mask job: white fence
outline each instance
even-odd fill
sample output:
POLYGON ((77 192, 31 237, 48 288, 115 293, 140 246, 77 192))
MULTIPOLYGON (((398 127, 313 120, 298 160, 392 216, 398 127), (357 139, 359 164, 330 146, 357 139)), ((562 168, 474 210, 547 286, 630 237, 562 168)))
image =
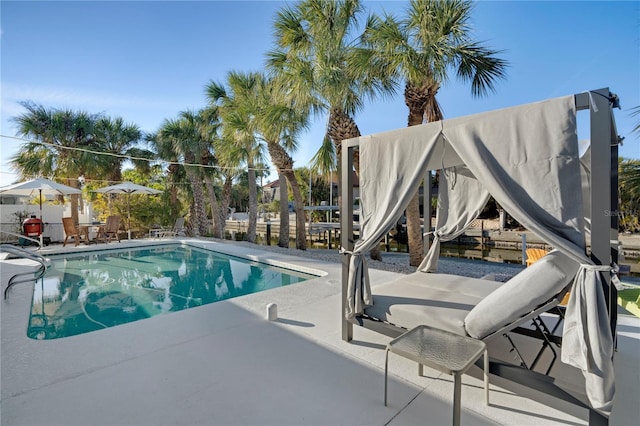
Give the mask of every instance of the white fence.
MULTIPOLYGON (((7 242, 12 243, 17 242, 18 237, 12 236, 5 233, 6 232, 17 234, 23 234, 22 224, 19 220, 19 213, 23 213, 28 212, 29 216, 34 215, 39 218, 40 214, 39 205, 31 204, 2 204, 0 207, 0 231, 0 242, 7 242)), ((59 242, 63 241, 65 236, 61 218, 71 216, 70 206, 67 202, 67 205, 43 205, 42 216, 42 220, 44 224, 44 229, 43 236, 49 238, 53 242, 59 242)), ((93 211, 90 203, 85 203, 84 211, 79 214, 79 222, 82 224, 90 224, 93 220, 93 211)))

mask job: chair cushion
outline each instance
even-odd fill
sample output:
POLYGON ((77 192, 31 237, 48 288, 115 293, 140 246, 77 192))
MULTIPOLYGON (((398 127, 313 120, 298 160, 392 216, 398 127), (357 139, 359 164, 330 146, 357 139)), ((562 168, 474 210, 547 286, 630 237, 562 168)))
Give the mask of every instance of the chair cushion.
POLYGON ((446 274, 416 272, 393 281, 373 287, 373 305, 365 310, 365 315, 408 329, 424 324, 465 336, 464 320, 469 311, 485 297, 504 283, 446 274))
POLYGON ((549 301, 571 283, 579 268, 579 264, 557 250, 554 250, 535 263, 512 278, 477 304, 468 314, 464 320, 465 327, 467 334, 480 340, 532 311, 545 302, 549 301))

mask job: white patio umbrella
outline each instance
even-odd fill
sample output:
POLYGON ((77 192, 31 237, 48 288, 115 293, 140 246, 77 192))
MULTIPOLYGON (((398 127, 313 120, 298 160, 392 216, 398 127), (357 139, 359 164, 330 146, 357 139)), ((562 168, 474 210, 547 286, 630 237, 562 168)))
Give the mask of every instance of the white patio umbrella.
MULTIPOLYGON (((14 184, 0 188, 0 194, 23 195, 39 195, 40 219, 42 222, 42 195, 64 195, 79 194, 83 191, 79 189, 60 184, 50 180, 41 178, 31 180, 14 184)), ((40 245, 42 248, 43 242, 43 234, 41 231, 40 236, 40 245)))
POLYGON ((127 225, 128 239, 131 239, 130 226, 130 215, 129 194, 145 194, 152 195, 161 193, 162 191, 129 182, 124 182, 119 184, 105 187, 98 189, 92 192, 108 194, 127 194, 127 208, 128 218, 127 225))

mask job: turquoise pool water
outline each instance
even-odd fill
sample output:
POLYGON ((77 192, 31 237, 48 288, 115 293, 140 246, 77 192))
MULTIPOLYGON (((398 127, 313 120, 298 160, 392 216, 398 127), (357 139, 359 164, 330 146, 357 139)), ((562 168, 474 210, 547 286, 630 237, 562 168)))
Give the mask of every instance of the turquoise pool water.
POLYGON ((35 284, 32 306, 27 334, 32 339, 53 339, 76 335, 168 313, 212 303, 227 299, 304 281, 315 276, 188 246, 174 245, 143 249, 114 250, 50 257, 52 265, 43 279, 35 284))

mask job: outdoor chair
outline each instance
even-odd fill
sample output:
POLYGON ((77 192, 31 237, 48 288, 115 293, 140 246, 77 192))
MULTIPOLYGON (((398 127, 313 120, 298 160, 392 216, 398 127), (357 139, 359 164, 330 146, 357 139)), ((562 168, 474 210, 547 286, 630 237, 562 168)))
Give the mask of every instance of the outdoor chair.
MULTIPOLYGON (((526 251, 526 266, 529 267, 549 253, 549 252, 543 249, 535 248, 527 248, 526 251)), ((564 296, 559 305, 563 308, 567 305, 570 296, 570 292, 567 292, 564 296)), ((561 310, 560 313, 564 313, 561 310)))
POLYGON ((157 232, 158 238, 172 237, 181 236, 185 236, 185 219, 182 217, 177 218, 173 228, 165 230, 159 231, 157 232))
POLYGON ((553 336, 539 316, 557 306, 571 284, 579 267, 577 263, 555 249, 542 259, 504 283, 446 274, 417 272, 375 287, 372 306, 366 308, 363 315, 354 320, 359 323, 367 322, 373 328, 372 322, 377 322, 376 328, 388 335, 396 336, 419 325, 424 324, 464 336, 468 336, 485 342, 504 335, 513 348, 516 356, 521 357, 507 333, 519 329, 522 333, 541 339, 546 343, 531 364, 520 359, 521 365, 533 369, 540 358, 541 352, 550 347, 554 355, 548 374, 557 355, 550 343, 559 344, 559 337, 553 336), (520 327, 531 322, 535 329, 531 330, 520 327))
POLYGON ((87 230, 85 227, 80 227, 75 224, 72 217, 63 217, 62 219, 65 235, 65 239, 63 243, 63 247, 65 246, 69 238, 74 238, 75 242, 75 246, 78 246, 80 242, 88 243, 89 241, 87 230))
POLYGON ((105 225, 100 227, 97 238, 107 243, 114 239, 120 242, 119 234, 119 230, 121 222, 121 216, 117 215, 111 215, 113 216, 108 216, 105 225))
POLYGON ((537 248, 530 248, 526 249, 526 266, 528 267, 543 257, 549 252, 545 250, 537 248))

